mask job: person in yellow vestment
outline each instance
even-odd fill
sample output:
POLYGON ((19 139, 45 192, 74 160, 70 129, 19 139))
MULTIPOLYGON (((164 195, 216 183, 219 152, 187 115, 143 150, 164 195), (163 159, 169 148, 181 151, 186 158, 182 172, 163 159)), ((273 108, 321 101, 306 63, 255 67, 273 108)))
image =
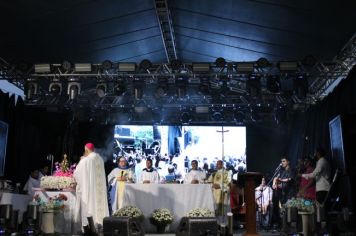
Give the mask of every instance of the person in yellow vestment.
POLYGON ((225 214, 228 206, 228 202, 229 186, 231 182, 231 175, 232 175, 231 171, 228 171, 224 169, 222 160, 218 160, 216 166, 216 172, 212 173, 209 178, 207 182, 212 184, 213 194, 216 205, 216 214, 217 216, 221 216, 225 214))
POLYGON ((108 178, 108 182, 111 187, 110 194, 110 198, 112 213, 116 213, 114 212, 122 207, 123 197, 126 182, 127 183, 134 183, 135 181, 135 177, 134 173, 128 166, 128 165, 127 161, 125 157, 120 157, 118 163, 118 167, 113 169, 109 174, 107 178, 108 178))
POLYGON ((107 191, 105 175, 104 164, 102 157, 94 151, 94 145, 91 143, 86 143, 84 154, 77 166, 73 174, 76 182, 76 201, 75 222, 79 224, 83 227, 88 225, 87 217, 93 217, 94 224, 99 229, 103 223, 103 218, 109 216, 109 213, 107 197, 107 191))

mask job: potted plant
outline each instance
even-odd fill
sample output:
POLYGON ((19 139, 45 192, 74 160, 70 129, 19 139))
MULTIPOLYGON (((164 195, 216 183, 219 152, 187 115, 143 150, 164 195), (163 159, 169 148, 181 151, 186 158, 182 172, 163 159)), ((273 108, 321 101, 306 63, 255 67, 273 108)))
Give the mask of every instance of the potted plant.
POLYGON ((166 226, 173 222, 174 218, 172 214, 169 209, 165 208, 158 208, 160 209, 155 209, 152 213, 150 218, 150 222, 157 227, 157 233, 164 233, 165 231, 166 226))
POLYGON ((128 217, 133 218, 133 219, 138 221, 142 221, 144 217, 142 212, 138 207, 132 206, 125 206, 114 212, 113 216, 118 217, 128 217))
POLYGON ((187 215, 185 216, 190 217, 215 217, 215 216, 214 212, 206 208, 196 208, 191 210, 187 213, 187 215))

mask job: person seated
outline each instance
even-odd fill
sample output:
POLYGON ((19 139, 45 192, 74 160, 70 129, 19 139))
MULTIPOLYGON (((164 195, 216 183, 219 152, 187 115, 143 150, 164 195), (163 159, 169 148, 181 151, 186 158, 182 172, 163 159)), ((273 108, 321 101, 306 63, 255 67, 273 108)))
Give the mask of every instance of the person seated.
POLYGON ((23 189, 23 191, 27 192, 28 195, 32 197, 34 195, 35 191, 34 192, 33 188, 40 188, 39 171, 37 169, 33 169, 32 171, 31 169, 30 175, 23 189))
POLYGON ((153 183, 159 183, 159 175, 157 171, 152 167, 152 159, 147 159, 146 162, 146 168, 143 169, 141 173, 140 183, 146 184, 153 183))
POLYGON ((107 178, 108 180, 110 195, 110 201, 113 214, 114 212, 122 207, 123 195, 124 188, 126 183, 134 183, 135 181, 135 177, 134 173, 128 166, 128 165, 127 161, 125 157, 120 157, 118 164, 118 167, 113 169, 109 174, 107 178))
POLYGON ((272 212, 271 210, 272 202, 273 191, 272 188, 267 185, 266 186, 266 181, 265 177, 262 177, 261 184, 255 190, 255 198, 258 209, 259 214, 257 214, 257 219, 259 219, 261 226, 265 227, 269 226, 270 216, 272 212))
POLYGON ((192 169, 185 175, 184 182, 186 184, 195 184, 204 183, 206 176, 205 172, 202 171, 198 169, 198 163, 196 160, 192 160, 191 163, 192 169))

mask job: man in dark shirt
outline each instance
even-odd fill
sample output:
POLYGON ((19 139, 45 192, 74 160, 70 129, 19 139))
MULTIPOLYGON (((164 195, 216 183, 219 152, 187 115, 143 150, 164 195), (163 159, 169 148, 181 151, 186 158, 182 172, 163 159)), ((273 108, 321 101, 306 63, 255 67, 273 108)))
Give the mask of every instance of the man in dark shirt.
POLYGON ((284 156, 281 160, 281 168, 278 174, 274 179, 273 184, 273 189, 276 189, 281 204, 285 204, 288 200, 295 196, 295 176, 296 178, 295 170, 290 167, 290 163, 288 159, 284 156))

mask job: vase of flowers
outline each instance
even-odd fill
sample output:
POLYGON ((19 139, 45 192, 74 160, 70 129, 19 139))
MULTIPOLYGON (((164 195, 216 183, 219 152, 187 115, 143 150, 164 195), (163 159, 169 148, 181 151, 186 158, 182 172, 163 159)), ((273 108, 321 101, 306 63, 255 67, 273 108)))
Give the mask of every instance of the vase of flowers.
POLYGON ((138 221, 142 221, 144 217, 142 212, 138 207, 132 206, 125 206, 121 208, 112 214, 114 215, 112 216, 119 217, 128 217, 133 218, 133 219, 138 221))
POLYGON ((313 232, 314 224, 313 219, 314 219, 313 215, 315 210, 315 203, 313 200, 301 198, 293 198, 289 200, 288 200, 284 207, 285 207, 287 213, 290 211, 287 211, 293 208, 293 209, 297 209, 297 214, 301 215, 302 224, 301 226, 303 233, 303 235, 308 235, 312 230, 313 232))
POLYGON ((165 232, 165 230, 166 226, 173 222, 174 218, 172 214, 169 209, 165 208, 158 208, 160 209, 155 209, 152 213, 150 218, 150 222, 157 227, 157 233, 161 234, 165 232))
POLYGON ((196 208, 191 210, 185 215, 188 217, 215 217, 215 216, 214 212, 206 208, 196 208))
POLYGON ((48 234, 53 234, 54 232, 54 213, 62 210, 66 208, 64 202, 67 201, 67 197, 63 194, 60 194, 53 197, 51 197, 44 199, 37 195, 34 196, 34 204, 38 204, 40 208, 41 212, 41 229, 43 233, 48 234))

